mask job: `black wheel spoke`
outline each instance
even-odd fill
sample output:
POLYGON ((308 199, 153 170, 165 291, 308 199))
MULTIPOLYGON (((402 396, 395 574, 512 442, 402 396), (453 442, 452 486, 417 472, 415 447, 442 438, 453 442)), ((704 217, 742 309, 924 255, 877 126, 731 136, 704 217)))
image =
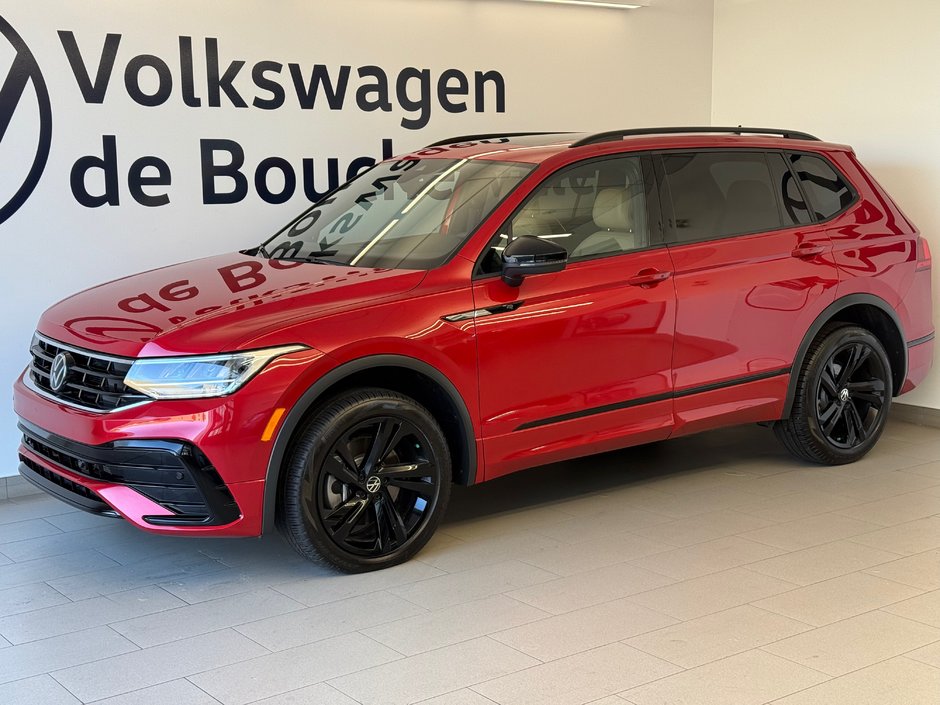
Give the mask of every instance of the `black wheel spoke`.
POLYGON ((401 421, 386 418, 380 420, 376 425, 373 438, 363 467, 365 474, 371 474, 380 462, 384 458, 396 447, 403 437, 404 425, 401 421))
POLYGON ((358 480, 360 473, 360 469, 355 459, 351 453, 349 445, 349 437, 347 433, 333 448, 333 452, 341 461, 352 476, 358 480))
POLYGON ((823 371, 821 377, 821 384, 824 390, 826 391, 830 398, 834 398, 838 397, 839 391, 834 377, 830 368, 827 366, 823 371))
POLYGON ((851 382, 846 386, 852 398, 866 402, 874 406, 879 409, 883 406, 885 397, 885 383, 883 380, 874 379, 870 380, 855 382, 851 382))
POLYGON ((327 458, 324 466, 325 470, 343 483, 357 487, 361 487, 361 480, 356 472, 354 462, 351 468, 349 463, 345 460, 342 454, 337 450, 327 458))
POLYGON ((425 460, 419 460, 412 463, 402 463, 385 465, 376 470, 375 474, 386 480, 421 477, 426 477, 428 474, 429 462, 425 460))
POLYGON ((398 545, 400 545, 406 541, 408 536, 408 532, 403 519, 398 509, 387 490, 383 489, 381 502, 398 545))
POLYGON ((345 542, 354 528, 358 526, 366 514, 367 509, 371 503, 371 499, 363 498, 354 498, 343 503, 324 518, 331 531, 333 539, 338 542, 345 542), (331 519, 338 519, 331 526, 331 519))
POLYGON ((868 436, 868 431, 855 405, 851 401, 846 404, 846 409, 845 413, 848 424, 853 430, 853 434, 856 438, 856 442, 862 442, 866 440, 868 436))
POLYGON ((841 410, 840 405, 837 400, 833 400, 823 412, 819 414, 819 422, 825 435, 830 436, 835 426, 841 418, 841 410))
POLYGON ((422 497, 429 497, 434 495, 434 485, 429 482, 425 482, 418 480, 409 480, 396 478, 388 480, 388 484, 403 490, 413 492, 422 497))
POLYGON ((383 553, 390 548, 388 529, 389 522, 387 518, 383 501, 374 501, 372 504, 375 515, 376 529, 376 548, 379 553, 383 553))

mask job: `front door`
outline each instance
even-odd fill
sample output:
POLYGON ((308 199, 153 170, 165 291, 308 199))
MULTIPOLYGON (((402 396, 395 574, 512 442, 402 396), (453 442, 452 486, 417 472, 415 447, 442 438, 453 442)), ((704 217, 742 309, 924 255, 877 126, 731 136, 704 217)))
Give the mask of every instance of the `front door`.
POLYGON ((482 257, 473 289, 479 364, 480 407, 487 479, 524 467, 665 438, 672 428, 672 394, 671 365, 676 303, 670 255, 662 243, 658 202, 648 157, 620 156, 578 164, 549 175, 501 229, 482 257), (499 276, 499 253, 509 241, 526 234, 562 243, 570 254, 567 269, 557 273, 528 276, 518 288, 507 285, 499 276))

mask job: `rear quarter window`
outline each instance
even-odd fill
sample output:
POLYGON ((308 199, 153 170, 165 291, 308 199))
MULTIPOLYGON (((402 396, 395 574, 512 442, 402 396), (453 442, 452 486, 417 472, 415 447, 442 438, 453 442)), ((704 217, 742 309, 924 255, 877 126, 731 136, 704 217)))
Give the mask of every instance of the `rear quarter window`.
POLYGON ((817 220, 826 220, 845 210, 854 200, 855 194, 847 180, 822 157, 806 154, 790 154, 791 164, 806 194, 817 220))

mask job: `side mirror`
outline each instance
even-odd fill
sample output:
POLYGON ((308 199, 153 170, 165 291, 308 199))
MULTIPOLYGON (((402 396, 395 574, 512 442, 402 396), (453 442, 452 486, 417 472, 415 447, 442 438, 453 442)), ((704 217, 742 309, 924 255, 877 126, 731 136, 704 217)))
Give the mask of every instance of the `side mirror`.
POLYGON ((567 250, 551 241, 532 236, 520 236, 513 240, 502 252, 502 279, 507 285, 515 287, 520 286, 525 276, 539 274, 557 272, 565 268, 568 255, 567 250))

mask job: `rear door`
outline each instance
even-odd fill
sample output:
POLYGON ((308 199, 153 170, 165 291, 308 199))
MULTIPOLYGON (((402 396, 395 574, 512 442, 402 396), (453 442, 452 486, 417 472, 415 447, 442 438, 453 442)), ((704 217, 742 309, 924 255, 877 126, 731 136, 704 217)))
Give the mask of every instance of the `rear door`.
POLYGON ((663 153, 658 162, 668 225, 667 237, 675 271, 677 303, 673 373, 675 395, 676 433, 692 432, 716 425, 774 419, 781 414, 793 357, 811 323, 834 298, 839 276, 832 260, 832 246, 824 226, 815 225, 799 184, 782 153, 773 151, 706 150, 663 153))
POLYGON ((478 347, 480 404, 487 479, 529 466, 667 437, 672 427, 671 370, 675 301, 670 258, 662 240, 660 211, 649 157, 620 156, 578 164, 550 175, 504 225, 484 253, 473 289, 478 347), (569 264, 560 272, 526 277, 520 287, 509 287, 499 276, 499 252, 514 238, 526 235, 544 238, 563 245, 569 251, 569 264))

